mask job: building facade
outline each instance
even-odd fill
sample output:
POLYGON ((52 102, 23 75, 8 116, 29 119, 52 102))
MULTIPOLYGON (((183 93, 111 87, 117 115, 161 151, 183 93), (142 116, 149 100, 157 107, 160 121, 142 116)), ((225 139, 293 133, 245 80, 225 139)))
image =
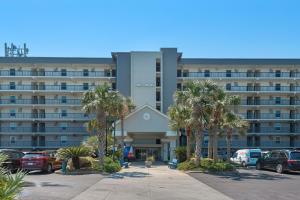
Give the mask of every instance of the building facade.
MULTIPOLYGON (((90 119, 81 110, 80 100, 84 92, 106 82, 126 96, 130 96, 137 107, 125 120, 125 143, 133 147, 135 156, 141 160, 150 154, 161 160, 168 160, 173 157, 173 150, 176 146, 176 133, 169 129, 167 113, 168 108, 173 102, 173 95, 175 91, 184 89, 187 80, 205 80, 210 79, 216 82, 225 89, 227 93, 240 95, 243 103, 237 108, 236 112, 242 115, 250 124, 250 128, 245 136, 234 135, 232 143, 233 149, 258 147, 263 149, 286 148, 300 148, 300 59, 203 59, 183 58, 176 48, 163 48, 159 51, 149 52, 113 52, 111 58, 58 58, 28 57, 24 58, 4 57, 0 58, 0 148, 41 149, 47 149, 80 144, 88 135, 83 124, 90 119)), ((219 145, 221 151, 226 148, 225 138, 220 138, 219 145)), ((117 121, 116 128, 116 136, 120 139, 120 125, 117 121)), ((208 137, 204 137, 204 147, 207 148, 208 137)))

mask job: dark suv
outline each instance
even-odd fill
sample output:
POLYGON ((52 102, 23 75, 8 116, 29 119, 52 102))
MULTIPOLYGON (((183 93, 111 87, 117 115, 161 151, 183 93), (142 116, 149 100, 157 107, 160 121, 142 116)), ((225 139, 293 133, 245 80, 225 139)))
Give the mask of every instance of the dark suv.
POLYGON ((4 167, 12 172, 16 172, 19 169, 21 169, 21 159, 24 155, 24 153, 20 151, 11 149, 0 149, 0 154, 3 154, 7 156, 7 160, 3 163, 3 167, 4 167))
POLYGON ((267 169, 276 170, 277 173, 282 173, 286 171, 300 171, 300 151, 292 150, 273 150, 264 155, 263 157, 259 158, 256 164, 256 169, 260 170, 261 169, 267 169))

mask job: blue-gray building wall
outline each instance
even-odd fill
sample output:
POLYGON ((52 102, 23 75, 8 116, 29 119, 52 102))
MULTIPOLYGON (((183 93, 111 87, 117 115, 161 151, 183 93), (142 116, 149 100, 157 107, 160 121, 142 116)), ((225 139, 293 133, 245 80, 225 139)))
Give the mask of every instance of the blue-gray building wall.
POLYGON ((163 107, 162 112, 167 114, 168 108, 172 103, 173 105, 173 95, 176 90, 177 72, 177 48, 161 48, 162 56, 162 90, 162 95, 163 107))
POLYGON ((119 92, 128 97, 131 96, 131 54, 129 53, 116 53, 116 69, 117 73, 116 80, 116 87, 119 92))

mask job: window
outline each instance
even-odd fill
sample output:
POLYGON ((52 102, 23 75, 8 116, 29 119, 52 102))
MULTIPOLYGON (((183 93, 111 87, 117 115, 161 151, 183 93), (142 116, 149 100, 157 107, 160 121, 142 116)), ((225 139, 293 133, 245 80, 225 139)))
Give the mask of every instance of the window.
POLYGON ((67 110, 62 110, 61 115, 62 117, 66 117, 67 115, 67 110))
POLYGON ((179 68, 179 70, 177 70, 177 77, 181 77, 182 76, 182 72, 179 68))
POLYGON ((116 83, 114 81, 112 84, 112 90, 116 90, 116 83))
POLYGON ((184 77, 188 77, 189 71, 187 70, 183 70, 183 72, 182 76, 184 77))
POLYGON ((280 144, 281 140, 282 139, 278 136, 276 137, 275 138, 275 142, 276 144, 280 144))
POLYGON ((182 84, 181 83, 177 83, 177 90, 179 90, 180 92, 182 84))
POLYGON ((9 71, 10 75, 11 76, 15 76, 15 69, 10 69, 10 73, 9 71))
POLYGON ((62 96, 61 99, 61 103, 63 103, 63 104, 67 103, 67 100, 66 96, 62 96))
POLYGON ((105 68, 104 73, 105 77, 110 77, 111 75, 110 70, 106 69, 105 68))
POLYGON ((156 72, 160 72, 161 70, 161 64, 160 59, 156 59, 156 72))
POLYGON ((279 123, 275 123, 274 125, 275 131, 280 131, 281 129, 281 124, 279 123))
POLYGON ((14 96, 10 96, 10 103, 16 103, 16 97, 14 96))
POLYGON ((84 69, 83 72, 83 76, 89 76, 89 71, 86 69, 84 69))
POLYGON ((12 90, 16 89, 15 84, 15 82, 10 82, 10 89, 12 90))
POLYGON ((65 69, 61 69, 61 76, 67 76, 67 70, 65 69))
POLYGON ((156 94, 156 101, 160 101, 161 99, 160 95, 160 91, 157 91, 156 94))
POLYGON ((231 77, 231 70, 226 70, 226 77, 231 77))
POLYGON ((17 124, 13 122, 9 123, 9 126, 10 130, 15 130, 17 126, 17 124))
POLYGON ((10 117, 16 117, 16 110, 12 110, 14 109, 10 110, 10 117))
POLYGON ((67 143, 67 138, 68 140, 67 136, 61 136, 60 140, 61 138, 61 141, 62 145, 63 144, 67 143))
POLYGON ((204 73, 204 77, 210 77, 210 71, 209 70, 205 70, 204 73))
POLYGON ((280 104, 281 102, 281 97, 276 97, 275 100, 275 104, 280 104))
POLYGON ((89 88, 89 84, 87 83, 83 83, 83 90, 88 90, 89 88))
POLYGON ((281 89, 281 84, 276 84, 275 86, 275 90, 278 91, 282 90, 281 89))
POLYGON ((275 73, 275 77, 281 77, 281 71, 280 70, 276 70, 275 73))
POLYGON ((161 86, 160 77, 156 77, 156 86, 159 87, 161 86))
POLYGON ((10 136, 10 144, 15 144, 16 142, 16 137, 14 136, 10 136))
POLYGON ((226 90, 231 90, 231 83, 227 83, 226 86, 226 90))
POLYGON ((280 111, 276 111, 275 113, 275 117, 278 118, 282 117, 281 116, 281 112, 280 111))
POLYGON ((61 83, 61 90, 66 90, 67 88, 67 84, 65 83, 61 83))
POLYGON ((116 69, 112 69, 112 77, 116 77, 116 69))
POLYGON ((160 139, 156 139, 156 144, 161 144, 161 140, 160 139))
POLYGON ((159 111, 161 111, 161 106, 160 105, 156 105, 156 109, 159 111))
POLYGON ((68 124, 66 123, 61 123, 60 126, 62 130, 66 130, 68 126, 68 124))

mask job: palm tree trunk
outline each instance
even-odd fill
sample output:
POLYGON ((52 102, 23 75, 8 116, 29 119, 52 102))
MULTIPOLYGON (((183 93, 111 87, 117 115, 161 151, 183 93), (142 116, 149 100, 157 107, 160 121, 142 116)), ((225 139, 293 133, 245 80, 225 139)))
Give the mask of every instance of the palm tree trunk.
POLYGON ((103 170, 104 166, 105 149, 105 130, 100 130, 99 134, 98 135, 99 146, 98 150, 99 154, 98 157, 99 155, 99 161, 100 169, 103 170))
POLYGON ((124 116, 121 116, 121 163, 125 162, 124 161, 124 116))
POLYGON ((180 145, 180 141, 179 143, 180 137, 180 129, 177 129, 177 133, 176 142, 176 147, 179 147, 180 145))
POLYGON ((226 139, 227 143, 227 161, 229 162, 230 161, 231 153, 231 134, 229 130, 227 133, 226 139))
POLYGON ((218 160, 218 133, 219 132, 215 131, 213 133, 213 158, 215 162, 218 160))
POLYGON ((202 142, 203 134, 201 130, 196 130, 195 133, 195 137, 196 147, 195 151, 196 161, 196 166, 199 166, 200 164, 202 153, 201 155, 202 147, 202 142))
POLYGON ((191 149, 190 145, 191 147, 190 140, 190 130, 188 126, 186 129, 186 143, 187 141, 186 148, 186 152, 187 160, 190 160, 191 154, 191 149))
POLYGON ((213 136, 210 130, 209 132, 208 135, 209 133, 208 148, 208 158, 211 159, 213 158, 213 136))

